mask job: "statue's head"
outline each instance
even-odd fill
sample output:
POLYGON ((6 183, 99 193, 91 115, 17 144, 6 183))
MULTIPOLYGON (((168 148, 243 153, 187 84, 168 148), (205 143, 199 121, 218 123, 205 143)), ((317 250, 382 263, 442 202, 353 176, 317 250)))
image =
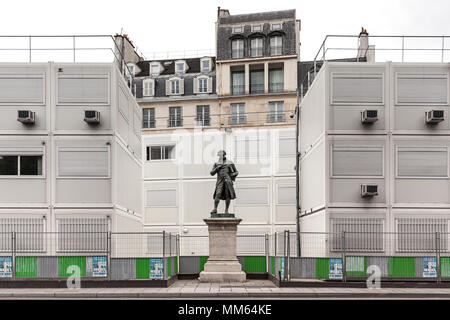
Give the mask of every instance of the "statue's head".
POLYGON ((226 155, 226 152, 224 150, 220 150, 217 155, 218 155, 220 159, 225 159, 226 155))

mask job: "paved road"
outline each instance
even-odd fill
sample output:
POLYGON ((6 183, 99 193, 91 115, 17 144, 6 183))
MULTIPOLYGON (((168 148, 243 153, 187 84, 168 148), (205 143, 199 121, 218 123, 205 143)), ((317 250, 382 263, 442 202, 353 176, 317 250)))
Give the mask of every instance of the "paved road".
POLYGON ((287 299, 291 298, 300 299, 384 299, 450 299, 450 288, 385 288, 371 290, 364 288, 289 288, 278 288, 271 282, 267 280, 254 280, 241 284, 228 283, 218 284, 200 283, 196 280, 179 280, 168 288, 92 288, 70 289, 0 289, 0 299, 165 299, 169 298, 180 299, 249 299, 253 298, 262 299, 287 299))

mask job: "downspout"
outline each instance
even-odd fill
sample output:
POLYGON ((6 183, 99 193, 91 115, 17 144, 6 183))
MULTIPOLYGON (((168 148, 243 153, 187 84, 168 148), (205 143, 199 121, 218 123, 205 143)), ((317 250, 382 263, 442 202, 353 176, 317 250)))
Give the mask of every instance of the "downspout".
MULTIPOLYGON (((299 178, 300 180, 300 167, 299 138, 299 120, 300 116, 299 109, 299 103, 300 99, 299 88, 297 88, 296 92, 297 96, 296 109, 295 107, 296 125, 296 163, 295 167, 296 171, 296 222, 297 244, 297 257, 301 257, 300 236, 300 199, 299 195, 300 183, 299 178)), ((302 88, 302 83, 301 86, 302 88)))

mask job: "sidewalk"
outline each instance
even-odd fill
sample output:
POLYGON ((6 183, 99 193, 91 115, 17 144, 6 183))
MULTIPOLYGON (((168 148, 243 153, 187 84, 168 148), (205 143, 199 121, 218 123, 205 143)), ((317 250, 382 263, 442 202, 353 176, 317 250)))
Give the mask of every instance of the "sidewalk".
POLYGON ((259 299, 286 299, 290 298, 305 299, 328 299, 332 298, 339 299, 384 299, 388 298, 415 299, 450 299, 450 288, 384 288, 371 290, 364 288, 279 288, 267 280, 252 280, 242 284, 230 283, 217 284, 201 283, 196 280, 179 280, 168 288, 92 288, 70 289, 0 289, 0 299, 165 299, 169 298, 180 299, 226 299, 231 298, 250 299, 254 298, 259 299))

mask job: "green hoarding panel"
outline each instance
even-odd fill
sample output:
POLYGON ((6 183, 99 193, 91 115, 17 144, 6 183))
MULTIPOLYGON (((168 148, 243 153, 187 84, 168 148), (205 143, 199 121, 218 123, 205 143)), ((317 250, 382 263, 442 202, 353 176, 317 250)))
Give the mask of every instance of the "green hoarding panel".
POLYGON ((37 258, 35 257, 16 257, 15 269, 15 273, 16 277, 36 277, 37 275, 37 258))
POLYGON ((170 269, 172 269, 171 266, 171 258, 169 258, 171 257, 167 258, 167 266, 168 270, 167 273, 167 277, 170 277, 171 275, 172 270, 170 269))
POLYGON ((414 277, 415 275, 415 258, 413 257, 390 257, 388 261, 388 273, 389 277, 414 277))
POLYGON ((150 259, 146 258, 137 258, 136 261, 136 278, 139 279, 149 279, 150 277, 150 259))
POLYGON ((271 274, 274 275, 275 275, 275 257, 271 257, 271 274))
POLYGON ((319 279, 328 279, 329 277, 329 267, 330 269, 329 263, 329 259, 327 258, 316 258, 316 278, 319 279))
POLYGON ((266 259, 265 257, 257 256, 247 256, 249 257, 244 257, 244 271, 247 273, 265 273, 266 271, 266 259))
POLYGON ((174 274, 178 274, 178 257, 174 257, 173 260, 174 258, 174 274))
POLYGON ((201 273, 204 269, 204 266, 208 259, 208 256, 201 256, 200 259, 200 271, 201 273))
POLYGON ((350 257, 346 257, 346 275, 350 277, 358 277, 365 276, 366 274, 366 257, 348 256, 350 257))
POLYGON ((441 257, 440 260, 440 269, 441 277, 450 277, 450 257, 441 257))
POLYGON ((61 277, 68 277, 73 275, 73 273, 68 273, 67 269, 71 266, 78 266, 80 269, 80 276, 85 278, 86 274, 86 257, 82 256, 84 257, 58 257, 58 276, 61 277))

